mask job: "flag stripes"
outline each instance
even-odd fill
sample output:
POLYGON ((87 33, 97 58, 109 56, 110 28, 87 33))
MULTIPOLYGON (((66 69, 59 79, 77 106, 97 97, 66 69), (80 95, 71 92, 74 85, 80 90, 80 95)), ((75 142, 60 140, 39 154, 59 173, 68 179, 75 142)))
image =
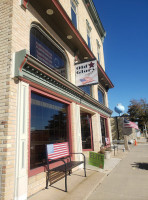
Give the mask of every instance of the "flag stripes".
POLYGON ((52 54, 47 50, 46 49, 46 48, 37 41, 36 42, 36 49, 37 59, 38 59, 50 67, 52 67, 52 54))
POLYGON ((63 142, 65 143, 50 144, 47 145, 47 149, 48 159, 56 159, 64 157, 69 156, 69 151, 68 142, 63 142))
POLYGON ((124 127, 127 128, 134 128, 138 130, 139 130, 138 125, 136 123, 129 121, 125 119, 124 120, 124 127))

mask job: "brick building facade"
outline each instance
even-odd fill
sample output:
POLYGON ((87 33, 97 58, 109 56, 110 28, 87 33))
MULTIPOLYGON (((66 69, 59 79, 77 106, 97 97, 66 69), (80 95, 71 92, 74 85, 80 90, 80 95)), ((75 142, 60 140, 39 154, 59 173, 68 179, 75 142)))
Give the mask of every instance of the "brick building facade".
POLYGON ((90 150, 99 151, 100 147, 107 137, 111 138, 110 123, 109 119, 112 112, 108 107, 107 91, 114 86, 105 72, 103 49, 103 42, 105 35, 105 31, 100 20, 92 0, 53 0, 49 1, 29 0, 0 0, 0 7, 0 88, 1 92, 0 103, 1 108, 0 111, 0 200, 24 199, 45 187, 45 180, 44 145, 48 143, 64 141, 69 141, 72 152, 83 152, 87 155, 90 150), (81 87, 77 87, 75 81, 75 64, 78 62, 92 61, 97 58, 97 65, 99 81, 98 84, 81 87))

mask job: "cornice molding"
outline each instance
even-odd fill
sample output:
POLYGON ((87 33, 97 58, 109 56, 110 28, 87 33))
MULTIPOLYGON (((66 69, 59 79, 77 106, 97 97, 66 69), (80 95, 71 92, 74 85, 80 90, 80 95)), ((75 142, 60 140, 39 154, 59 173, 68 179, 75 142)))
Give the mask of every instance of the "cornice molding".
POLYGON ((112 112, 110 109, 103 105, 98 102, 98 101, 70 82, 65 78, 53 70, 42 63, 32 56, 30 56, 27 52, 25 55, 25 50, 20 52, 16 53, 15 60, 15 80, 16 78, 20 79, 23 78, 32 82, 38 84, 62 95, 82 105, 89 107, 97 112, 104 114, 102 115, 110 116, 112 112), (20 61, 20 57, 22 58, 20 61))

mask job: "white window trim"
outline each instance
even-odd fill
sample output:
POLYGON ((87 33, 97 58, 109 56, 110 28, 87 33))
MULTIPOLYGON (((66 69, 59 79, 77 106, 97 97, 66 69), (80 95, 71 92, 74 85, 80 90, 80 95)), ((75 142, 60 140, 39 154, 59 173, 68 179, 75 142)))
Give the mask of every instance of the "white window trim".
POLYGON ((96 38, 97 48, 97 61, 98 59, 100 64, 100 50, 101 46, 98 40, 96 38), (98 53, 99 55, 99 60, 98 57, 98 53))

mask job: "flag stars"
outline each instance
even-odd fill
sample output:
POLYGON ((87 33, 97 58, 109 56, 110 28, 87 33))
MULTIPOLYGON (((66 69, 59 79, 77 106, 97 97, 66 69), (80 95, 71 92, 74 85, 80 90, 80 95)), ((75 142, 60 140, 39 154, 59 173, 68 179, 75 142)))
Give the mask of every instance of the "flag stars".
POLYGON ((94 67, 94 63, 91 62, 89 65, 91 67, 89 68, 94 67))

